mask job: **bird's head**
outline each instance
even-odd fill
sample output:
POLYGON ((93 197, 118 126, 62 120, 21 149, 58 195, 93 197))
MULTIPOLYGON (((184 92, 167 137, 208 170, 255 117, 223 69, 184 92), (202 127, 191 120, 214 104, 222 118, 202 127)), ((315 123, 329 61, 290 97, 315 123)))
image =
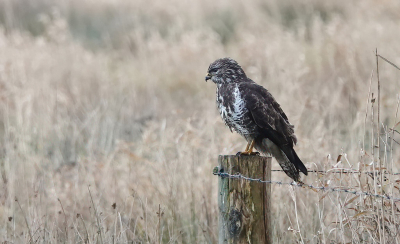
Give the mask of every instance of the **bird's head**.
POLYGON ((215 83, 218 84, 223 84, 234 83, 246 80, 247 78, 246 74, 245 73, 239 64, 234 60, 230 58, 220 58, 222 59, 218 59, 209 65, 207 76, 205 78, 206 81, 210 79, 215 83))

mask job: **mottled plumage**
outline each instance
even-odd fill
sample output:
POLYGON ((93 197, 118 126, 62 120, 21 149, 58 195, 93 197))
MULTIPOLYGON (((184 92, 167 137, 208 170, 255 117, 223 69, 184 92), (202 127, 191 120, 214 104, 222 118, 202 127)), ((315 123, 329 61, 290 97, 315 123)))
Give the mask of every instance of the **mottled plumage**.
POLYGON ((261 153, 266 155, 271 154, 278 162, 287 175, 296 181, 300 181, 300 171, 307 175, 307 169, 297 155, 293 148, 297 141, 294 131, 294 127, 289 122, 287 117, 280 106, 269 92, 263 87, 248 78, 243 70, 235 60, 228 58, 223 58, 215 61, 209 67, 206 81, 210 79, 217 85, 216 93, 218 109, 223 120, 228 127, 241 135, 247 140, 248 144, 246 150, 241 154, 251 154, 253 147, 261 153))

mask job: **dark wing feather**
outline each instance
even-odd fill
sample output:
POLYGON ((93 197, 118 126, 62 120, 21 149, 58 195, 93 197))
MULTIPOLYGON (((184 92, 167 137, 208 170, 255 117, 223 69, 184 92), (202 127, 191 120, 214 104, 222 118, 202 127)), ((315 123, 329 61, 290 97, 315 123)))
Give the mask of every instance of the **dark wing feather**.
POLYGON ((263 87, 252 82, 253 83, 241 83, 240 87, 248 108, 251 112, 253 118, 257 125, 269 131, 279 142, 278 144, 286 144, 289 146, 293 147, 293 145, 297 143, 297 139, 294 134, 294 127, 290 124, 286 115, 283 111, 280 106, 269 92, 263 87))
POLYGON ((261 129, 261 133, 277 145, 285 154, 292 163, 307 176, 307 169, 301 161, 292 147, 297 143, 297 139, 294 134, 294 126, 290 124, 286 115, 271 94, 263 87, 253 82, 241 83, 240 87, 248 108, 250 111, 254 121, 261 129))

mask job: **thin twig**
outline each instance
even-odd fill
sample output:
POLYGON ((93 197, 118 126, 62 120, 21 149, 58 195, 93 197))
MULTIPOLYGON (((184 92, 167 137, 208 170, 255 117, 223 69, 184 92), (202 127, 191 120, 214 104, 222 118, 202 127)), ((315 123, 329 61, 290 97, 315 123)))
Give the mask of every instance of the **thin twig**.
MULTIPOLYGON (((383 169, 383 164, 381 158, 380 139, 380 86, 379 67, 379 61, 377 49, 376 47, 376 56, 377 76, 377 85, 378 93, 378 97, 377 120, 377 129, 378 143, 377 148, 378 146, 378 158, 380 170, 382 173, 383 169)), ((381 217, 382 221, 385 219, 384 214, 384 209, 383 211, 384 204, 382 199, 381 206, 381 217)), ((380 234, 381 242, 382 244, 382 239, 385 244, 385 232, 380 230, 382 228, 379 228, 379 230, 382 234, 382 237, 380 234)), ((383 175, 381 172, 381 182, 381 186, 383 183, 383 175)))
POLYGON ((389 130, 393 131, 391 132, 395 132, 399 134, 400 134, 400 132, 397 130, 389 128, 389 130))
POLYGON ((291 191, 290 191, 292 199, 294 203, 295 210, 295 214, 297 227, 301 242, 302 243, 304 244, 304 242, 301 232, 299 221, 297 206, 297 203, 295 193, 292 188, 291 191))
POLYGON ((77 214, 77 217, 80 218, 83 224, 84 228, 86 232, 86 238, 85 243, 90 243, 89 234, 85 223, 81 215, 79 214, 77 214))
POLYGON ((157 214, 158 216, 158 236, 159 244, 161 244, 161 208, 159 203, 159 205, 157 214))
POLYGON ((368 92, 366 108, 365 114, 364 125, 363 147, 363 151, 365 152, 365 137, 366 125, 368 114, 368 105, 371 101, 371 90, 373 74, 373 70, 371 71, 370 80, 369 90, 368 92))
POLYGON ((96 207, 94 203, 92 195, 90 189, 90 185, 88 185, 88 189, 92 204, 95 212, 97 224, 98 225, 98 229, 100 237, 101 244, 102 242, 103 244, 102 233, 100 223, 100 222, 97 211, 96 207))
MULTIPOLYGON (((396 127, 398 123, 395 123, 392 130, 392 138, 388 137, 391 139, 390 142, 391 164, 391 170, 393 170, 394 163, 393 152, 393 142, 399 144, 398 142, 393 139, 395 130, 398 134, 399 132, 394 128, 396 127)), ((399 108, 400 102, 400 97, 398 94, 397 97, 397 104, 395 116, 394 121, 397 121, 399 108)), ((395 205, 393 201, 391 201, 392 213, 392 218, 395 219, 395 205)), ((391 191, 392 196, 393 194, 393 186, 392 184, 391 191)), ((396 243, 398 243, 397 240, 396 238, 396 243)))
POLYGON ((392 62, 382 56, 378 54, 377 53, 377 57, 379 57, 385 61, 390 64, 397 69, 400 70, 400 68, 392 62))
POLYGON ((59 198, 56 200, 58 200, 61 206, 64 217, 65 221, 64 219, 65 230, 66 240, 68 240, 68 233, 67 222, 67 218, 62 204, 59 198))
POLYGON ((83 243, 87 243, 84 237, 82 237, 81 233, 80 233, 77 225, 73 222, 72 223, 74 230, 75 228, 76 233, 75 233, 80 239, 83 243))
POLYGON ((21 211, 23 216, 28 229, 29 234, 30 238, 29 243, 33 242, 34 239, 33 238, 30 227, 28 223, 28 221, 24 212, 17 198, 15 198, 15 203, 16 201, 21 211))

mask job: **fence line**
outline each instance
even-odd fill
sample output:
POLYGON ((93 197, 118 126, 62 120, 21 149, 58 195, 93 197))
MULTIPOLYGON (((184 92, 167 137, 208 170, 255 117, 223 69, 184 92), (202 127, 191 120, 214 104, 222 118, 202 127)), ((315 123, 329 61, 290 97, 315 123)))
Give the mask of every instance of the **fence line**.
POLYGON ((338 188, 320 186, 316 186, 310 185, 304 183, 288 182, 275 181, 256 179, 251 178, 244 176, 240 173, 232 175, 232 174, 225 173, 221 172, 217 172, 214 170, 213 174, 223 178, 240 179, 256 182, 268 184, 282 185, 286 185, 312 189, 318 191, 323 191, 340 192, 347 193, 362 196, 369 196, 386 200, 390 200, 394 202, 396 202, 400 201, 400 198, 396 198, 388 195, 385 195, 373 194, 374 193, 352 190, 350 188, 346 188, 342 187, 338 188))
MULTIPOLYGON (((381 172, 377 171, 373 172, 374 171, 363 171, 347 169, 339 170, 341 169, 335 169, 333 170, 309 170, 306 172, 311 173, 317 173, 326 174, 330 173, 345 174, 361 174, 376 175, 380 175, 381 172)), ((382 172, 386 175, 400 175, 400 172, 395 173, 391 173, 384 171, 386 172, 382 172)), ((276 169, 274 170, 270 170, 273 172, 285 172, 282 170, 276 169)))

